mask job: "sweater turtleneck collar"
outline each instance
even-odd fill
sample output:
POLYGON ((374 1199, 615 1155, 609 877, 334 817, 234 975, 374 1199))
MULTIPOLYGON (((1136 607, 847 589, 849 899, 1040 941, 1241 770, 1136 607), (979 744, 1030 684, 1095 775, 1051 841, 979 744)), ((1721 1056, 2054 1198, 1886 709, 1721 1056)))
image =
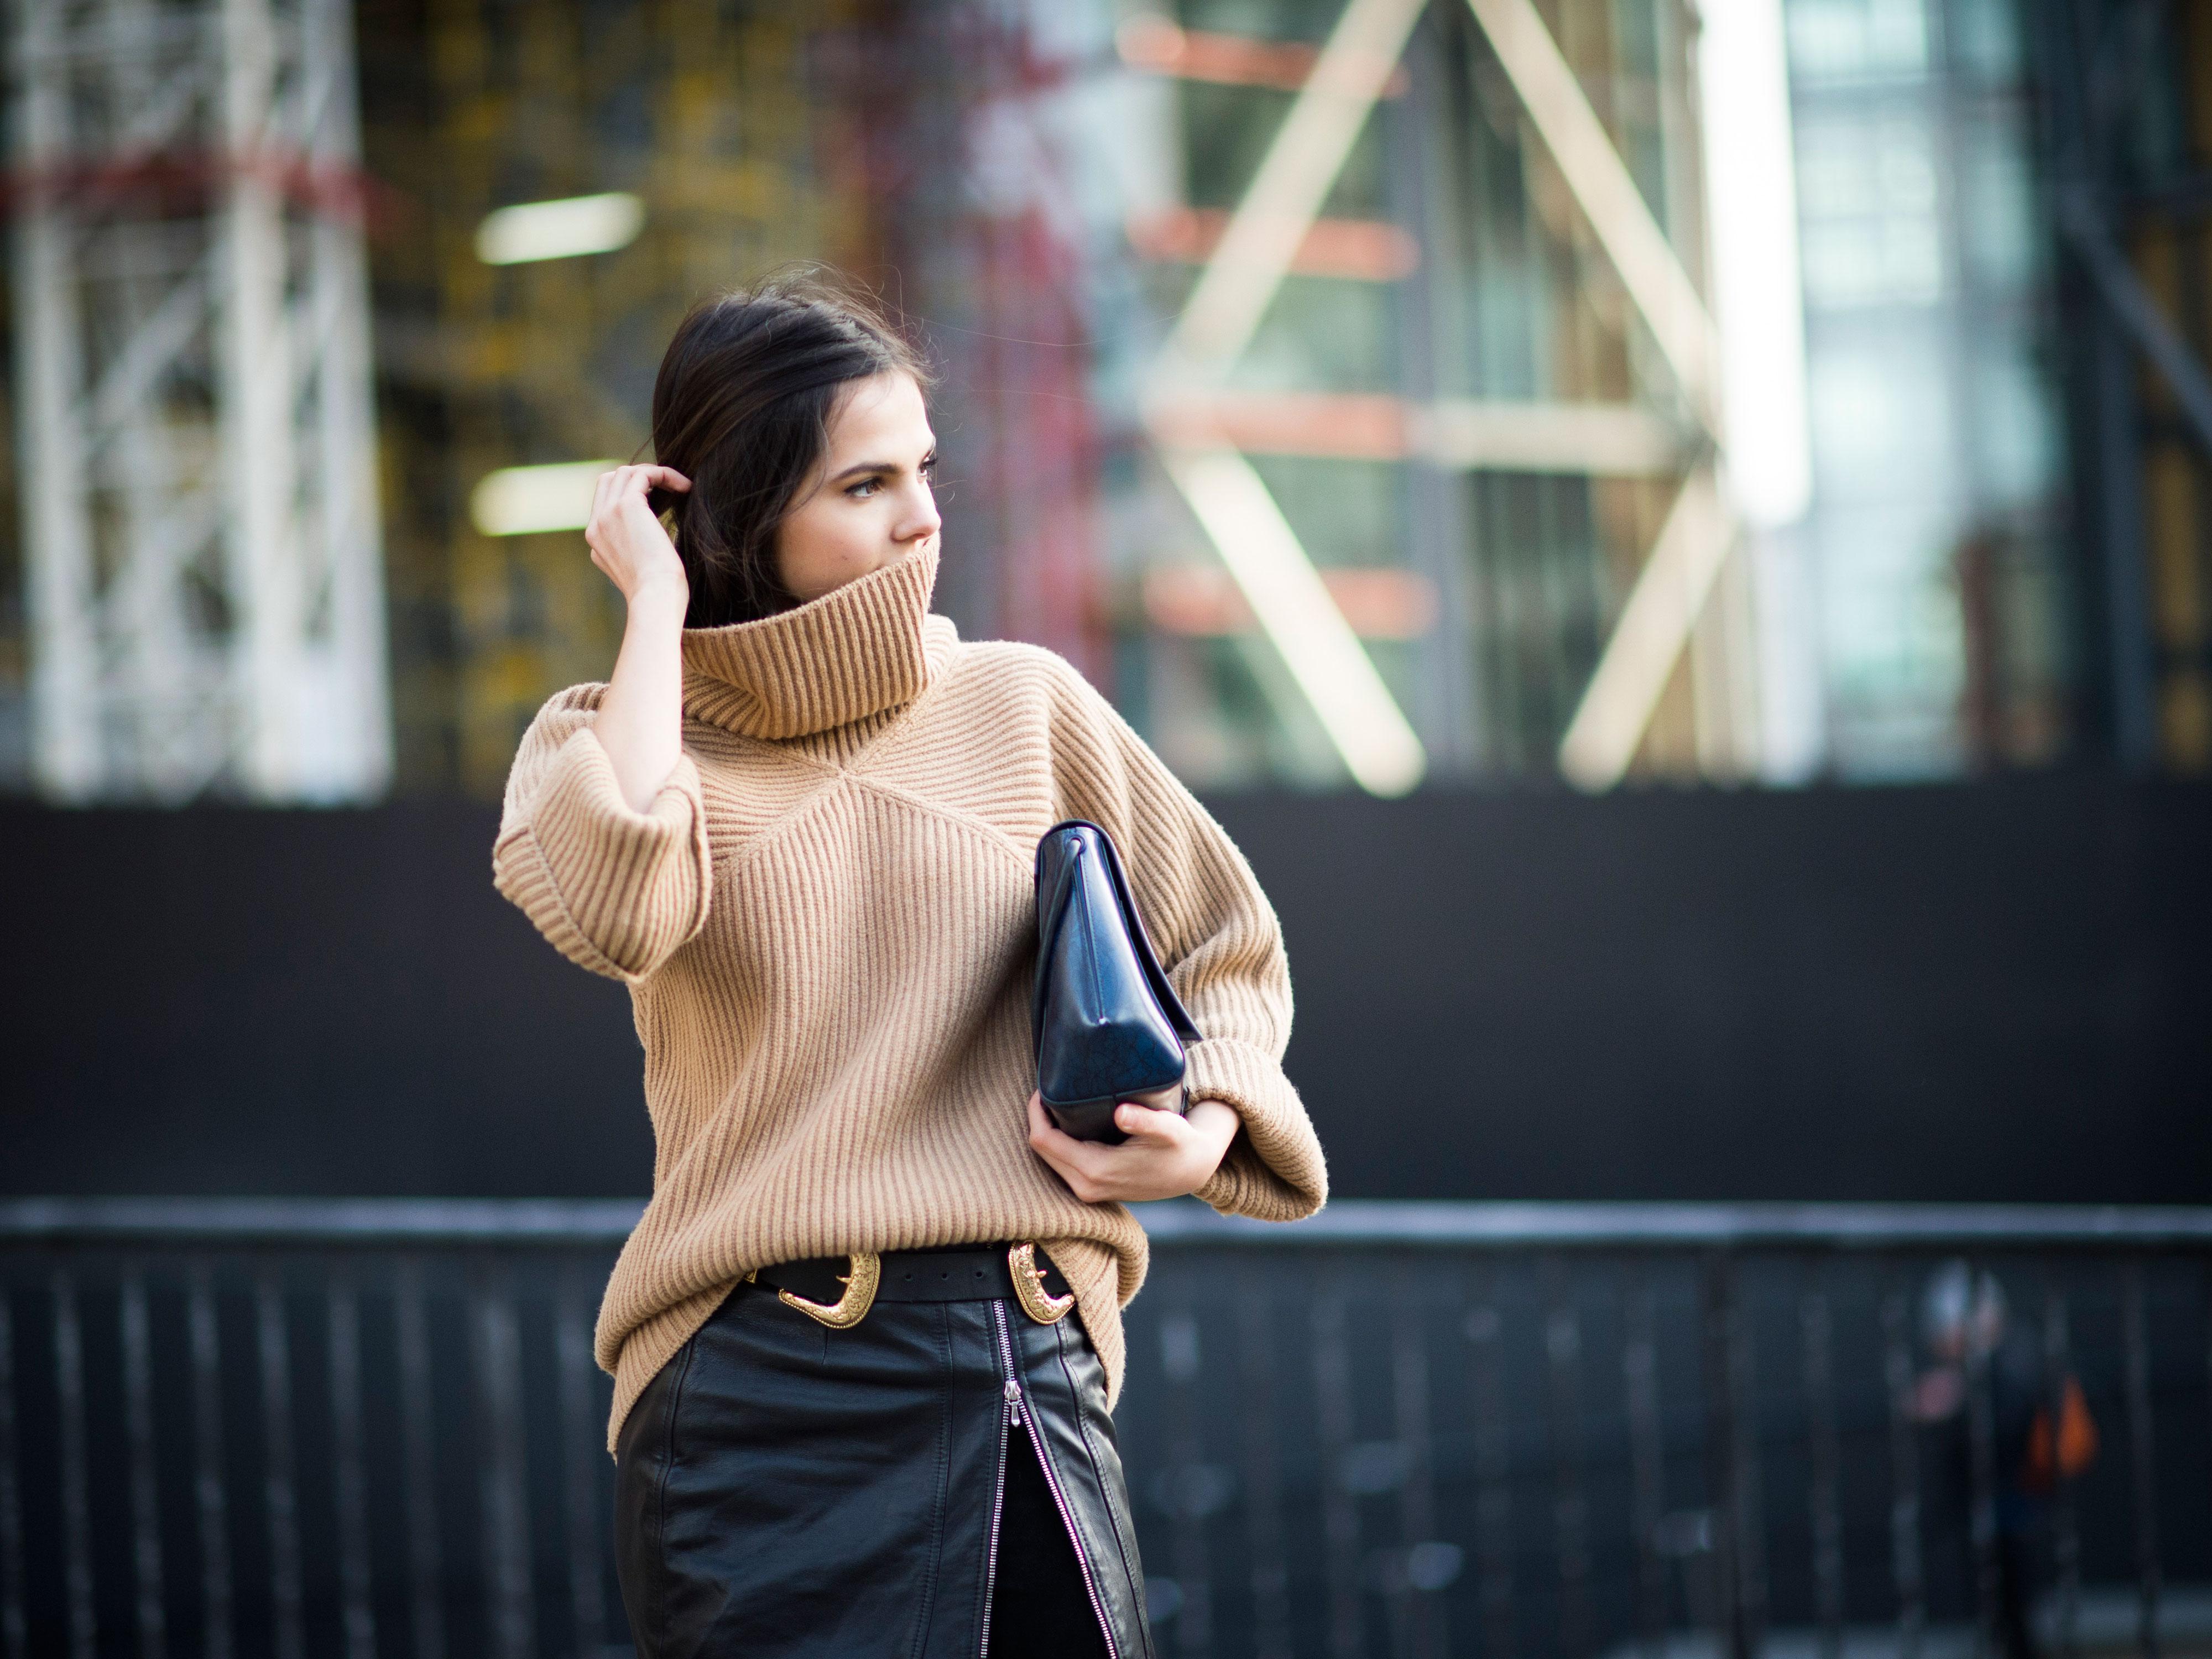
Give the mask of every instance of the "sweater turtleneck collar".
POLYGON ((690 715, 742 736, 783 740, 832 729, 915 700, 943 672, 958 637, 950 619, 928 612, 939 561, 935 539, 918 550, 804 605, 757 621, 683 632, 684 704, 690 715))

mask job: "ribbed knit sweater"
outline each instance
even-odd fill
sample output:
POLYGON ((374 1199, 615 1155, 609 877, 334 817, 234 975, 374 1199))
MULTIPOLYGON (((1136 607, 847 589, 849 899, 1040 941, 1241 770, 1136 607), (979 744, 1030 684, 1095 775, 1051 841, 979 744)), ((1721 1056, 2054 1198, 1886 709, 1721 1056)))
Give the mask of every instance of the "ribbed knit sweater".
POLYGON ((1035 1085, 1028 1008, 1035 951, 1032 855, 1042 831, 1070 817, 1101 823, 1120 843, 1139 908, 1170 979, 1205 1036, 1188 1048, 1189 1096, 1227 1102, 1242 1120, 1228 1154, 1198 1195, 1219 1210, 1285 1221, 1312 1213, 1326 1198, 1324 1158, 1302 1103, 1280 1067, 1292 1010, 1285 958, 1274 913, 1231 841, 1095 690, 1056 654, 1025 644, 961 642, 950 620, 927 611, 937 565, 933 545, 795 610, 755 623, 684 633, 683 757, 646 811, 629 808, 592 726, 605 687, 575 686, 549 701, 520 743, 493 857, 496 884, 563 954, 630 988, 656 1151, 652 1198, 611 1275, 596 1328, 596 1356, 617 1379, 609 1447, 639 1393, 750 1269, 800 1257, 1036 1239, 1061 1269, 1116 1395, 1124 1368, 1120 1310, 1144 1279, 1147 1240, 1129 1209, 1079 1201, 1027 1145, 1026 1102, 1035 1085))

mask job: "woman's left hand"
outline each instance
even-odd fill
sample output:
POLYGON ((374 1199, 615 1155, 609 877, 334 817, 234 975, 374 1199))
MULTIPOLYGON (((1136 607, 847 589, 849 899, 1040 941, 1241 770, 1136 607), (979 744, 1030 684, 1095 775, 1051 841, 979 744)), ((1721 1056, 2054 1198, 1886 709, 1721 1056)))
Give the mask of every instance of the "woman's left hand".
POLYGON ((1148 1201, 1192 1194, 1214 1174, 1236 1134, 1240 1121, 1234 1109, 1218 1100, 1199 1100, 1185 1115, 1124 1103, 1116 1108, 1115 1125, 1130 1138, 1118 1146, 1077 1139, 1058 1128, 1045 1112, 1039 1095, 1034 1092, 1029 1100, 1030 1145, 1061 1177, 1077 1197, 1085 1202, 1148 1201))

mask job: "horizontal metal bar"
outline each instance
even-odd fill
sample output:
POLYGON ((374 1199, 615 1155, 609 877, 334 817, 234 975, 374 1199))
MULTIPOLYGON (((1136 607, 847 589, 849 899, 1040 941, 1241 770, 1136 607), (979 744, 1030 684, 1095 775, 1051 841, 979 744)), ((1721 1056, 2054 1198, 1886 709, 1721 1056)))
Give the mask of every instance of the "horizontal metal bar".
POLYGON ((491 1244, 512 1248, 618 1248, 635 1225, 644 1207, 639 1200, 355 1199, 31 1198, 0 1200, 0 1243, 143 1244, 167 1241, 234 1247, 431 1247, 491 1244))
POLYGON ((1220 1215, 1191 1200, 1133 1206, 1155 1244, 1481 1249, 1556 1248, 1666 1249, 1842 1249, 2057 1247, 2125 1249, 2212 1248, 2212 1207, 1841 1204, 1510 1203, 1412 1200, 1339 1200, 1310 1219, 1287 1227, 1220 1215))
MULTIPOLYGON (((2212 1207, 1856 1204, 1513 1203, 1410 1200, 1339 1200, 1310 1220, 1286 1226, 1220 1215, 1193 1200, 1133 1206, 1156 1248, 1389 1248, 1504 1250, 1519 1248, 1681 1250, 1721 1248, 1845 1250, 1988 1249, 2212 1249, 2212 1207)), ((637 1200, 178 1199, 39 1198, 0 1200, 0 1245, 191 1243, 197 1246, 337 1248, 488 1246, 522 1249, 615 1249, 627 1238, 643 1210, 637 1200)))

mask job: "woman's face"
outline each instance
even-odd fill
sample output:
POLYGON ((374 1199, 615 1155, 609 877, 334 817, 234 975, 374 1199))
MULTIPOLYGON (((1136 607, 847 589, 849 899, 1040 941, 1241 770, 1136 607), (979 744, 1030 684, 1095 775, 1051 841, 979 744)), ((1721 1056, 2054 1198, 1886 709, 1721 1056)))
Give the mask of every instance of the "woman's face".
POLYGON ((824 455, 777 532, 775 554, 779 575, 788 592, 802 605, 919 550, 938 535, 940 526, 930 483, 937 447, 920 389, 911 375, 893 371, 854 383, 831 416, 824 455))

